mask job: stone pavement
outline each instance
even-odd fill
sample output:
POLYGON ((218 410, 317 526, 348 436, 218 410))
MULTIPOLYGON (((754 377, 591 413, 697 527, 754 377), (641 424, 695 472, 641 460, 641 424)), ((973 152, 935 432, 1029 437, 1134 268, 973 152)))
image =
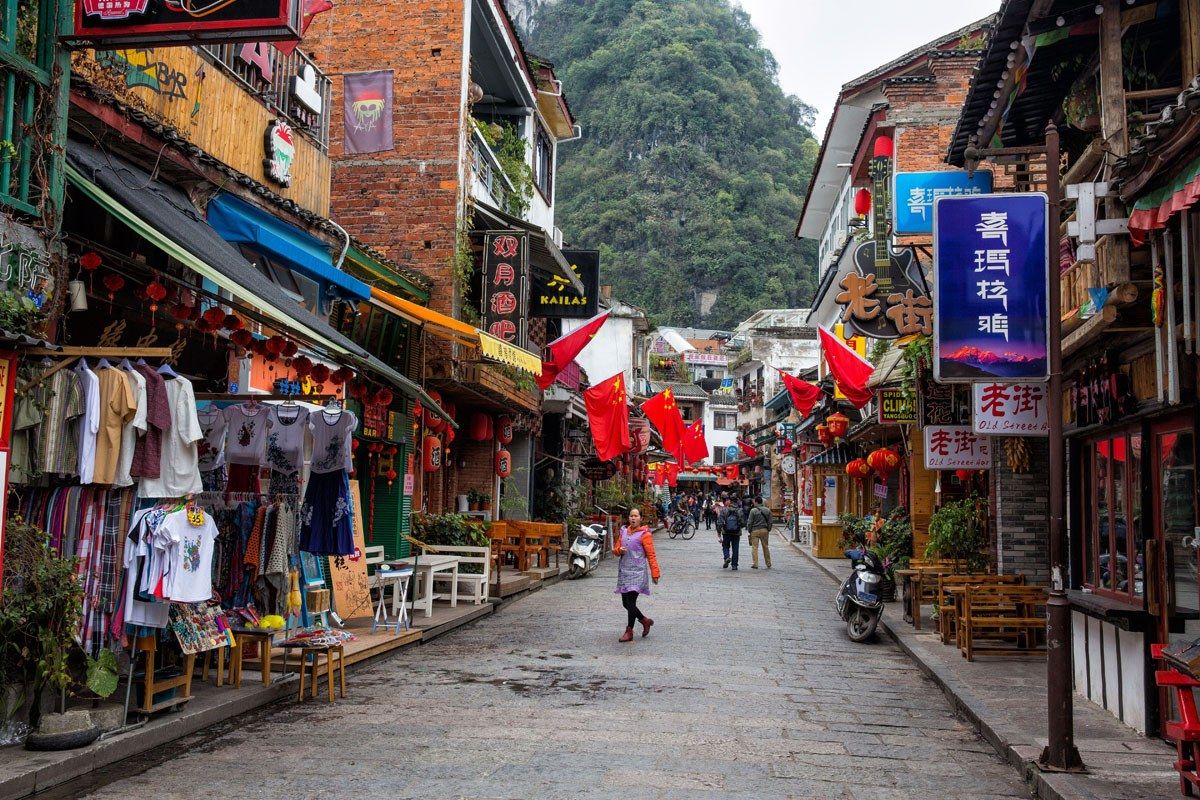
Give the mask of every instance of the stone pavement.
POLYGON ((649 638, 617 643, 625 619, 613 587, 616 561, 608 558, 597 575, 534 594, 477 623, 349 674, 348 700, 281 705, 165 747, 152 757, 122 764, 53 796, 108 798, 238 798, 615 798, 887 799, 1028 797, 1017 773, 952 712, 944 696, 890 640, 854 646, 832 608, 833 586, 818 567, 775 539, 775 569, 751 571, 745 547, 741 572, 722 571, 716 536, 703 531, 691 542, 655 536, 665 580, 643 604, 657 622, 649 638))

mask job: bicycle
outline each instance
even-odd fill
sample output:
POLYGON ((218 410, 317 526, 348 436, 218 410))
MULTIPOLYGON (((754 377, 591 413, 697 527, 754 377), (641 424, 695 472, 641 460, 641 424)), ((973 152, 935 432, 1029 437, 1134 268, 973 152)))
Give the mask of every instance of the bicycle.
POLYGON ((677 536, 681 537, 685 540, 689 540, 694 537, 696 530, 696 525, 692 515, 685 513, 677 513, 674 520, 669 529, 669 537, 674 540, 677 536))

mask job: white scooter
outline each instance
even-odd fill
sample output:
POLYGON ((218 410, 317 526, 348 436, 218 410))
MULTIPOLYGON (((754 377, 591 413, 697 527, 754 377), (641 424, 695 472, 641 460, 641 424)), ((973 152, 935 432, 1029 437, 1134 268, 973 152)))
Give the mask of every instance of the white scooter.
POLYGON ((570 548, 570 561, 569 570, 566 577, 571 580, 582 577, 596 568, 600 560, 605 545, 606 535, 606 528, 597 522, 587 525, 580 525, 579 531, 570 548))

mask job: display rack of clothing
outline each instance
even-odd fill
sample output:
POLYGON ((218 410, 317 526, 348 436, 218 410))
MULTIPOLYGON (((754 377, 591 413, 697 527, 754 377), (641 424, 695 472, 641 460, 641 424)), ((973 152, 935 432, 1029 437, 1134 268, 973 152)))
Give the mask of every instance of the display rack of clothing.
POLYGON ((309 424, 313 445, 310 473, 300 514, 301 527, 300 546, 302 550, 318 555, 351 555, 354 551, 351 504, 349 494, 349 473, 352 468, 352 435, 357 426, 357 416, 337 405, 331 405, 311 415, 309 424))

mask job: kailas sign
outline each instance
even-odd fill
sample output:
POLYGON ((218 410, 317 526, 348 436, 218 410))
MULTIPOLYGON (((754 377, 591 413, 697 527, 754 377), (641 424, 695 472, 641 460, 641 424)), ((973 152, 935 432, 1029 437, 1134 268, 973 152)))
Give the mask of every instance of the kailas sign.
POLYGON ((897 388, 890 388, 877 391, 878 418, 879 424, 911 424, 916 422, 916 410, 914 406, 914 397, 897 388))
POLYGON ((934 375, 939 382, 1040 382, 1048 377, 1048 200, 1043 193, 940 197, 934 205, 934 375))
POLYGON ((989 437, 976 434, 970 426, 950 425, 924 427, 924 465, 927 470, 991 469, 991 446, 989 437))
POLYGON ((565 277, 557 274, 544 279, 534 275, 531 297, 531 316, 551 318, 574 318, 587 319, 597 315, 600 279, 600 253, 595 250, 563 250, 563 254, 585 289, 585 293, 581 294, 575 290, 565 277))
POLYGON ((933 229, 933 204, 941 197, 967 196, 992 193, 993 175, 991 171, 980 170, 969 176, 966 171, 946 171, 899 173, 894 177, 894 233, 902 235, 930 234, 933 229))
POLYGON ((492 231, 485 234, 483 260, 482 313, 485 331, 497 339, 521 347, 525 346, 529 288, 528 277, 528 234, 521 231, 492 231))
POLYGON ((301 0, 77 0, 73 38, 91 40, 111 44, 166 45, 190 43, 289 40, 300 40, 301 0))
POLYGON ((976 433, 1015 436, 1047 436, 1049 432, 1047 388, 1045 384, 976 383, 973 387, 973 427, 976 433))

